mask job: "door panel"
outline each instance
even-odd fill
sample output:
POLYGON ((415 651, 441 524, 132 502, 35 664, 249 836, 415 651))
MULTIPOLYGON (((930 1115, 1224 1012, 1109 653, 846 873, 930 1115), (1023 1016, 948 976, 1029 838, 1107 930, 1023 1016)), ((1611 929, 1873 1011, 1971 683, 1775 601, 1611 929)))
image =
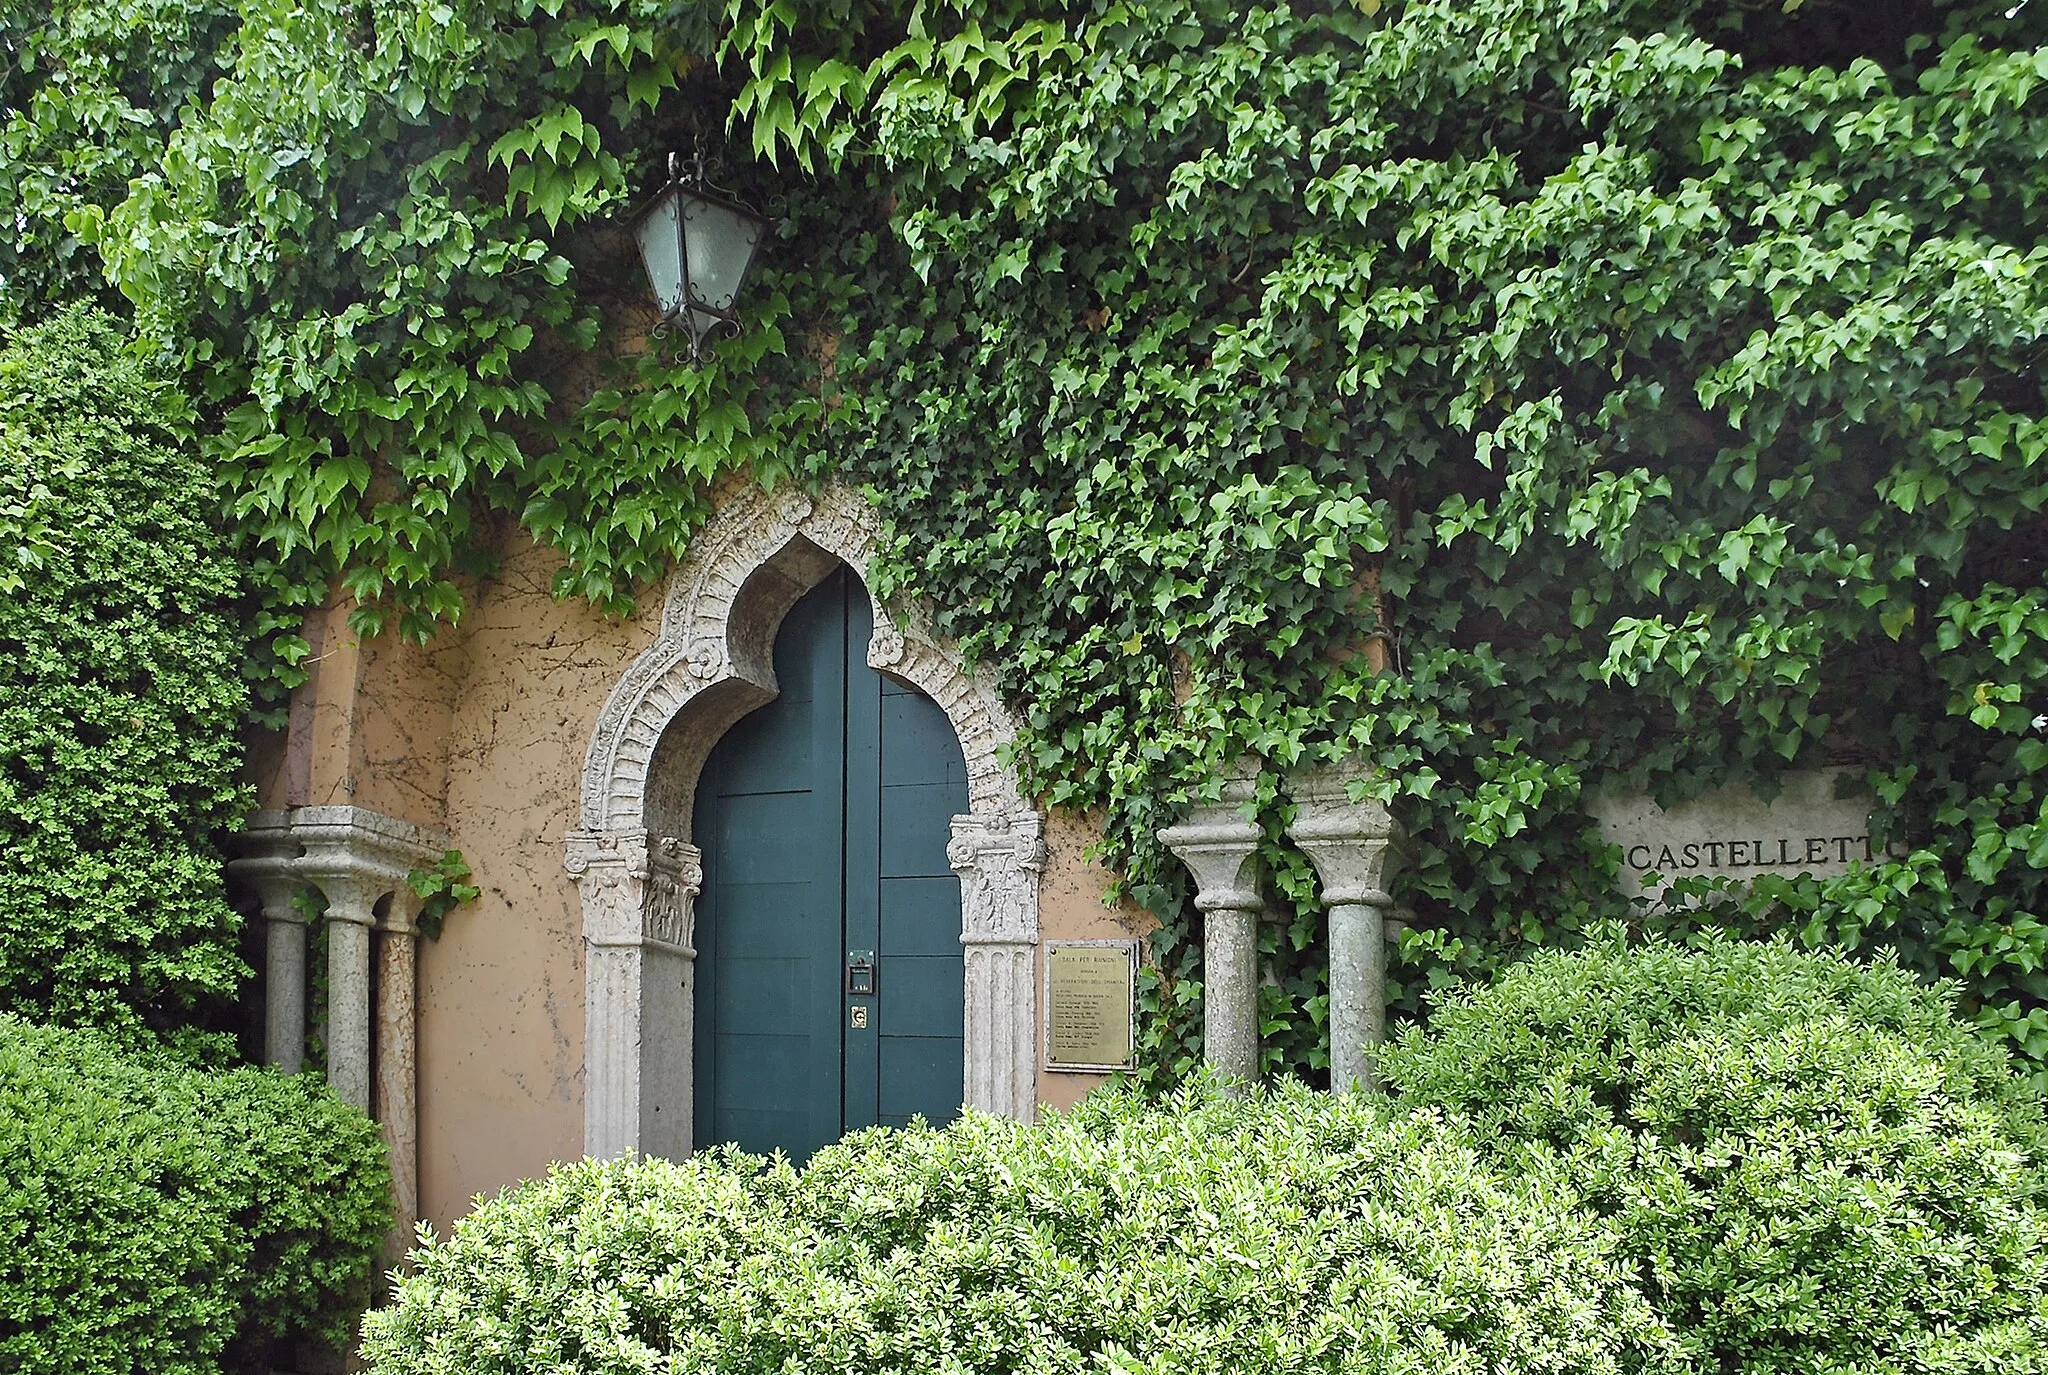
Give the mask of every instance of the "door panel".
POLYGON ((865 651, 872 629, 870 604, 857 579, 844 570, 801 600, 785 620, 774 649, 780 696, 736 725, 713 751, 700 781, 695 826, 706 869, 697 922, 697 1135, 702 1144, 729 1141, 762 1153, 779 1147, 799 1161, 846 1130, 879 1122, 902 1126, 916 1113, 940 1123, 957 1114, 962 1084, 962 973, 959 885, 945 861, 951 816, 967 809, 964 760, 949 723, 936 703, 866 668, 865 651), (843 992, 845 960, 854 950, 876 954, 876 992, 865 998, 843 992))

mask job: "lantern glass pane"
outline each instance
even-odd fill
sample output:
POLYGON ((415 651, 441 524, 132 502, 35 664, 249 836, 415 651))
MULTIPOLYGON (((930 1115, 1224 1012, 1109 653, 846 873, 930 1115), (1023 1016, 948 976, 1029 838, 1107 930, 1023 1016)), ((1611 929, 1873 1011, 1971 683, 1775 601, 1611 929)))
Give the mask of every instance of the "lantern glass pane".
POLYGON ((758 243, 761 228, 757 220, 726 205, 688 197, 683 210, 691 302, 729 313, 758 243))
POLYGON ((641 218, 636 227, 636 235, 644 264, 664 317, 672 317, 681 306, 684 287, 684 266, 679 222, 680 197, 672 192, 665 196, 641 218))

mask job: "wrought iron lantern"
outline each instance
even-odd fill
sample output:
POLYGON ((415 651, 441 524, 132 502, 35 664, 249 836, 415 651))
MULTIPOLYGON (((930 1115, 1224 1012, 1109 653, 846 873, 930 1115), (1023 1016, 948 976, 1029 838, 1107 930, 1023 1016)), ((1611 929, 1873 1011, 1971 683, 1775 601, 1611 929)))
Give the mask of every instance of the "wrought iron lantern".
POLYGON ((704 339, 712 330, 723 327, 731 337, 740 333, 734 304, 769 222, 751 208, 717 193, 706 180, 701 154, 689 176, 682 175, 675 153, 669 159, 670 180, 635 217, 632 226, 645 268, 662 313, 655 334, 677 329, 687 333, 692 361, 700 358, 704 339))

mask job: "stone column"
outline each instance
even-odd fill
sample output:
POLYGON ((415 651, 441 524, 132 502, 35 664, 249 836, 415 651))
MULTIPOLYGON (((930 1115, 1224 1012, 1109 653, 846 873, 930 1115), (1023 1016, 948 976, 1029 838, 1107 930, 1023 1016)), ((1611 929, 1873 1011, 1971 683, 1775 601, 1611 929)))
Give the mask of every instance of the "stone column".
POLYGON ((266 896, 262 912, 266 925, 264 1061, 288 1075, 297 1075, 303 1067, 306 1026, 307 969, 308 961, 307 918, 292 906, 289 898, 280 906, 273 906, 266 896))
POLYGON ((1204 915, 1204 1054, 1216 1075, 1247 1085, 1259 1080, 1259 984, 1257 926, 1264 905, 1256 886, 1256 852, 1263 832, 1243 816, 1242 807, 1253 798, 1253 783, 1236 779, 1225 786, 1221 802, 1197 805, 1184 823, 1160 830, 1159 837, 1187 866, 1197 882, 1196 907, 1204 915))
POLYGON ((372 932, 379 902, 389 897, 394 905, 412 900, 405 876, 414 868, 436 863, 446 847, 407 822, 353 806, 308 806, 285 812, 283 829, 299 852, 289 863, 292 876, 319 889, 328 901, 325 922, 328 944, 327 1079, 339 1098, 368 1112, 372 1106, 372 932))
POLYGON ((592 1157, 607 1158, 638 1153, 681 1159, 693 1149, 694 901, 702 886, 701 852, 680 840, 637 830, 617 832, 578 831, 568 835, 566 866, 578 884, 583 907, 586 967, 585 1152, 592 1157))
POLYGON ((1393 903, 1385 881, 1399 857, 1399 834, 1385 806, 1374 801, 1351 802, 1348 784, 1371 774, 1365 767, 1324 767, 1296 776, 1292 788, 1298 811, 1290 835, 1311 862, 1321 882, 1329 922, 1331 1074, 1332 1090, 1380 1087, 1373 1056, 1386 1037, 1386 915, 1393 903))
POLYGON ((1045 860, 1041 818, 1029 806, 954 816, 948 862, 961 879, 964 959, 964 1102, 971 1107, 1029 1122, 1036 1112, 1038 877, 1045 860))
POLYGON ((306 924, 289 902, 302 887, 313 886, 325 896, 328 949, 327 1079, 336 1096, 373 1114, 386 1144, 393 1184, 394 1224, 383 1246, 386 1269, 399 1265, 412 1243, 419 1209, 417 1082, 417 899, 406 880, 411 870, 435 864, 447 849, 445 841, 398 819, 350 806, 320 806, 257 813, 236 844, 241 853, 228 870, 257 889, 269 927, 266 999, 266 1059, 291 1073, 299 1070, 305 1033, 306 924))
POLYGON ((371 1108, 371 930, 375 922, 375 904, 382 895, 376 883, 347 872, 309 871, 308 877, 326 895, 327 974, 326 1073, 329 1086, 342 1101, 368 1112, 371 1108))
POLYGON ((262 993, 265 1011, 264 1062, 295 1075, 302 1069, 306 1034, 307 959, 307 918, 293 901, 308 885, 293 869, 301 848, 290 832, 289 813, 273 810, 256 812, 235 842, 240 854, 227 864, 228 873, 255 893, 265 931, 265 966, 262 993))
POLYGON ((376 936, 378 958, 374 1114, 381 1127, 389 1155, 394 1197, 394 1221, 385 1246, 384 1267, 388 1271, 401 1265, 414 1240, 419 1213, 419 1162, 417 1092, 417 898, 407 886, 393 893, 376 936))

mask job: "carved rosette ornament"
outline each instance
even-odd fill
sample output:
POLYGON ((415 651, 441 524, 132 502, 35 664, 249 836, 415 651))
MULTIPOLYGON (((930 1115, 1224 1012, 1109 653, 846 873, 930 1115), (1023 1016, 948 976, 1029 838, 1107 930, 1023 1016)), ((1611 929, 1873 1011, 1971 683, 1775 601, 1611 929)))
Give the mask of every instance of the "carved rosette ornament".
POLYGON ((816 510, 814 501, 800 491, 786 489, 774 498, 773 508, 775 519, 780 525, 793 532, 804 524, 816 510))
POLYGON ((904 637, 894 624, 878 608, 874 629, 867 652, 868 665, 878 670, 894 668, 902 663, 906 650, 904 637))
POLYGON ((715 641, 707 638, 699 638, 690 643, 684 655, 684 664, 691 678, 702 681, 717 677, 724 664, 723 651, 715 641))

